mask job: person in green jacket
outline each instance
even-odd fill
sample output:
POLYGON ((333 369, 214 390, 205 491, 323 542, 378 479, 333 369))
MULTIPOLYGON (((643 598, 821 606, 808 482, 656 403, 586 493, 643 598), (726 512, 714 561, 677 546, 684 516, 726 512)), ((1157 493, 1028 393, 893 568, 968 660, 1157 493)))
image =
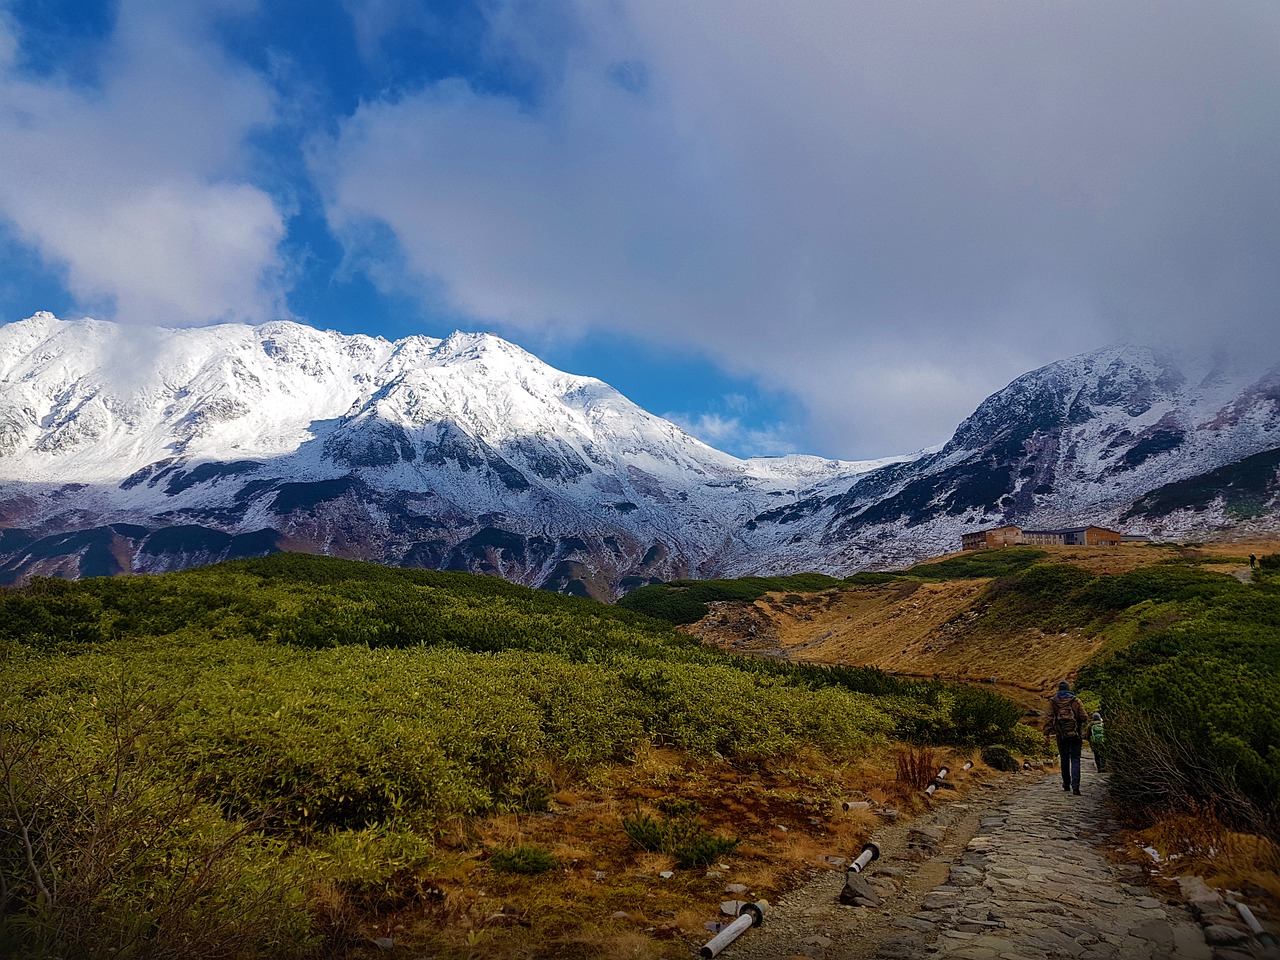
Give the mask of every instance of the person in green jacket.
POLYGON ((1100 712, 1094 712, 1089 723, 1087 734, 1094 757, 1097 769, 1100 773, 1104 769, 1105 757, 1104 734, 1104 725, 1103 718, 1100 712))

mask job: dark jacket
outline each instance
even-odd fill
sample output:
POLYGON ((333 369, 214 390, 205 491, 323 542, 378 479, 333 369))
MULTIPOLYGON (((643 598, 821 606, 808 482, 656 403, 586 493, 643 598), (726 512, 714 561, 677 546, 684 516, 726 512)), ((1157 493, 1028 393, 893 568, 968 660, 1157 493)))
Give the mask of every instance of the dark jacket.
POLYGON ((1049 702, 1049 709, 1045 719, 1044 730, 1046 735, 1052 735, 1080 737, 1088 717, 1079 700, 1071 693, 1055 695, 1049 702))

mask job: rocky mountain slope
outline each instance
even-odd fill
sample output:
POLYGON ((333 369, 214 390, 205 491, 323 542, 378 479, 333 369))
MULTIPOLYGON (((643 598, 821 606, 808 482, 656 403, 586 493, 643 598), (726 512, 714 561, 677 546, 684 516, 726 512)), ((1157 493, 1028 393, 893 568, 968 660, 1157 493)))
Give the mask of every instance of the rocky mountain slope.
POLYGON ((790 566, 844 569, 913 560, 957 549, 961 532, 1008 522, 1030 527, 1100 524, 1160 538, 1274 530, 1280 483, 1280 366, 1259 365, 1252 370, 1179 358, 1123 343, 1049 365, 1021 377, 983 402, 940 450, 907 463, 891 465, 763 513, 752 520, 760 555, 788 556, 790 566))
POLYGON ((273 549, 313 550, 406 565, 474 570, 555 588, 609 595, 643 579, 705 575, 754 514, 818 482, 858 474, 877 466, 804 457, 740 462, 637 407, 601 381, 563 374, 496 336, 457 334, 443 341, 419 336, 396 342, 342 335, 287 322, 163 331, 94 321, 65 322, 46 314, 0 328, 0 552, 4 578, 162 570, 273 549))
POLYGON ((1190 372, 1148 350, 1120 345, 1030 372, 982 404, 942 449, 923 455, 857 463, 801 456, 739 461, 642 410, 601 381, 558 372, 513 345, 487 334, 387 340, 325 332, 289 322, 162 330, 41 315, 0 328, 0 580, 11 582, 39 574, 73 576, 163 570, 279 549, 316 551, 404 565, 472 570, 560 590, 610 597, 647 580, 813 569, 836 573, 900 563, 955 548, 961 530, 1011 519, 1026 524, 1104 522, 1144 531, 1179 532, 1273 521, 1280 454, 1280 370, 1244 378, 1221 369, 1190 372))

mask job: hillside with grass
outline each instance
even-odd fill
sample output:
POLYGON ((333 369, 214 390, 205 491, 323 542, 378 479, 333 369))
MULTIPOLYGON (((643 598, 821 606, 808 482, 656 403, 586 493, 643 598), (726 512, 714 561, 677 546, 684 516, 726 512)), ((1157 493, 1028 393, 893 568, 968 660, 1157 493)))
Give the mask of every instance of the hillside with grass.
POLYGON ((164 575, 66 581, 45 579, 0 594, 0 854, 5 956, 345 957, 384 934, 438 956, 599 956, 637 939, 632 925, 610 917, 655 892, 637 878, 671 870, 672 882, 661 893, 672 919, 665 938, 642 936, 646 956, 683 956, 698 925, 679 911, 718 895, 712 867, 726 859, 765 890, 782 888, 787 871, 812 858, 818 835, 852 845, 867 825, 827 819, 839 800, 860 789, 889 802, 896 787, 876 766, 897 741, 963 751, 991 742, 1026 746, 1016 705, 986 690, 890 676, 877 668, 786 663, 725 653, 636 611, 519 587, 498 579, 284 554, 164 575))
POLYGON ((1112 794, 1154 820, 1170 813, 1208 815, 1233 828, 1280 840, 1280 556, 1273 542, 1208 545, 1137 545, 1118 548, 1010 548, 956 555, 899 572, 862 574, 806 594, 784 587, 735 598, 734 587, 680 582, 647 587, 626 597, 625 606, 657 615, 686 610, 681 595, 696 597, 706 612, 685 630, 710 644, 782 662, 850 664, 976 682, 992 680, 1030 707, 1052 693, 1058 678, 1073 677, 1088 707, 1106 713, 1112 794))

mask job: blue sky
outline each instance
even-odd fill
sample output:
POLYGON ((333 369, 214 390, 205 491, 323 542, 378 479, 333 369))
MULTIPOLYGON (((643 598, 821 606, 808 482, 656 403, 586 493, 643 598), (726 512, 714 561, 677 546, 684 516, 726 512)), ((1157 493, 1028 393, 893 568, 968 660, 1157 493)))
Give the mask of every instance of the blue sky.
POLYGON ((740 455, 798 452, 853 458, 905 452, 944 440, 981 399, 1029 368, 1124 337, 1280 357, 1280 57, 1280 4, 1188 3, 1160 10, 1142 2, 1002 4, 945 0, 705 0, 457 0, 214 0, 193 4, 140 0, 0 0, 0 323, 42 310, 169 326, 288 317, 320 327, 391 337, 490 329, 563 369, 600 377, 714 445, 740 455))

